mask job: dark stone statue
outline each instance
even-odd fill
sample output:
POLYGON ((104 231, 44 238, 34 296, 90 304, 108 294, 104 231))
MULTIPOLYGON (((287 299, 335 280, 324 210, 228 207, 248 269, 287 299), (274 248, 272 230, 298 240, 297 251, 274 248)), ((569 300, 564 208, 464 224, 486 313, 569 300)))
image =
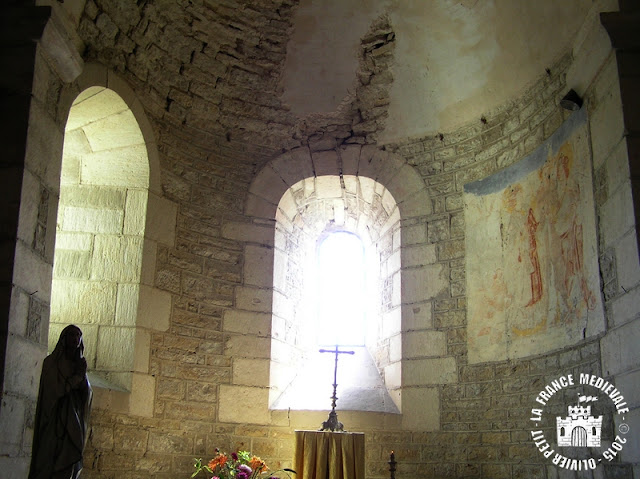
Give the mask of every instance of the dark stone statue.
POLYGON ((31 465, 29 479, 77 479, 82 468, 82 457, 87 435, 87 424, 91 406, 92 392, 87 376, 87 362, 83 355, 84 347, 81 330, 73 325, 68 325, 62 332, 54 350, 43 362, 38 398, 35 422, 31 465))

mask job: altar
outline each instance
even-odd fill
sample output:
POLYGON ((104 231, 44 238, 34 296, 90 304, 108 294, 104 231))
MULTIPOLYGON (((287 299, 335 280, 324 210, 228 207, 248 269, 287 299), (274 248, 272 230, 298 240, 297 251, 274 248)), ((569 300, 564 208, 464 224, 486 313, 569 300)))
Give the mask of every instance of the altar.
POLYGON ((365 433, 297 430, 295 434, 295 448, 294 467, 297 479, 365 479, 365 433))

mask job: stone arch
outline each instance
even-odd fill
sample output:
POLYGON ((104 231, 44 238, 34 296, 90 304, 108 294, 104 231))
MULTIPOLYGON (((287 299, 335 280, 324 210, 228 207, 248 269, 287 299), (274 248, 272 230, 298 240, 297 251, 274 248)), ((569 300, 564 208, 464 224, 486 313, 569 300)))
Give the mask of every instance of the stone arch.
POLYGON ((247 201, 245 205, 245 215, 272 221, 275 217, 276 207, 286 190, 302 179, 314 176, 339 175, 365 176, 385 185, 397 202, 403 219, 425 216, 432 213, 432 205, 424 183, 418 172, 402 158, 373 146, 350 145, 332 150, 312 152, 307 148, 297 148, 280 156, 268 164, 257 174, 250 187, 247 201))
MULTIPOLYGON (((418 222, 432 213, 432 204, 423 180, 413 167, 396 155, 372 146, 349 145, 326 151, 311 151, 307 148, 298 148, 284 154, 264 166, 251 183, 244 213, 256 223, 273 225, 272 235, 276 235, 276 213, 281 199, 290 188, 305 178, 328 176, 343 177, 366 177, 381 185, 393 196, 399 212, 398 225, 408 221, 418 222)), ((406 235, 398 235, 401 239, 400 250, 400 284, 408 285, 416 282, 416 272, 432 259, 415 259, 415 255, 408 252, 409 241, 406 235)), ((413 287, 403 287, 395 292, 399 298, 399 311, 395 320, 397 329, 402 332, 402 344, 406 341, 407 332, 411 318, 406 314, 407 306, 423 300, 413 287)), ((260 255, 260 267, 252 269, 252 285, 267 285, 271 291, 270 304, 274 311, 273 297, 277 293, 274 288, 274 253, 260 255)), ((396 395, 393 399, 400 408, 403 385, 402 361, 398 361, 392 365, 396 370, 392 372, 396 382, 394 387, 396 395)), ((428 390, 430 400, 435 395, 435 390, 428 390)), ((414 390, 412 399, 419 399, 414 390)), ((416 385, 415 379, 409 384, 416 385)), ((395 348, 403 348, 401 343, 395 348)), ((416 415, 409 413, 408 418, 416 415)))
POLYGON ((62 122, 66 124, 72 105, 79 93, 90 88, 100 87, 112 90, 120 97, 131 111, 144 139, 149 167, 149 191, 158 196, 162 196, 160 171, 159 156, 154 131, 143 106, 128 83, 115 73, 99 63, 86 63, 80 76, 63 90, 61 97, 60 109, 63 113, 62 122))
POLYGON ((127 366, 111 377, 103 374, 94 385, 94 407, 108 407, 116 411, 145 416, 152 416, 155 387, 155 380, 149 371, 150 337, 153 331, 166 331, 169 326, 171 298, 169 294, 154 287, 155 266, 158 244, 173 246, 175 239, 175 229, 177 206, 172 202, 162 197, 158 152, 152 127, 141 104, 133 91, 126 82, 100 64, 87 64, 82 74, 63 91, 60 108, 64 113, 65 124, 72 119, 70 113, 79 100, 94 99, 93 106, 87 100, 84 114, 87 119, 74 120, 79 124, 96 120, 109 124, 119 121, 123 117, 133 125, 129 131, 138 130, 134 135, 140 135, 140 144, 126 147, 123 156, 131 155, 122 165, 145 161, 146 178, 135 184, 136 195, 126 195, 126 208, 143 210, 127 228, 138 231, 137 247, 133 250, 121 245, 115 248, 117 260, 128 261, 126 255, 130 253, 136 258, 138 270, 131 274, 132 279, 123 292, 123 296, 128 298, 128 310, 123 314, 129 317, 130 334, 116 334, 113 339, 117 341, 118 337, 129 342, 127 366))

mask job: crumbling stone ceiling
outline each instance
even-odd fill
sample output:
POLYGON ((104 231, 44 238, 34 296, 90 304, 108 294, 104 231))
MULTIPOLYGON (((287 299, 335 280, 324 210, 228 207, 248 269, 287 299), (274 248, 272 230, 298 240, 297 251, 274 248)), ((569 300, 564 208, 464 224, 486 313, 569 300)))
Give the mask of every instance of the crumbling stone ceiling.
POLYGON ((79 33, 86 45, 85 59, 99 61, 121 73, 133 85, 151 116, 176 126, 185 126, 282 150, 309 143, 310 137, 337 131, 339 141, 363 143, 388 143, 452 130, 508 102, 542 76, 558 57, 570 50, 577 32, 586 20, 594 0, 334 0, 88 0, 79 23, 79 33), (365 44, 366 37, 385 39, 382 45, 365 44))
POLYGON ((286 66, 283 76, 284 89, 283 98, 297 115, 333 111, 352 87, 358 65, 355 55, 359 41, 373 20, 381 14, 387 14, 396 38, 395 57, 388 118, 385 132, 380 135, 383 139, 394 140, 443 131, 448 131, 508 101, 543 74, 546 68, 571 46, 571 41, 587 16, 593 0, 457 0, 301 0, 294 16, 294 29, 288 47, 286 66))

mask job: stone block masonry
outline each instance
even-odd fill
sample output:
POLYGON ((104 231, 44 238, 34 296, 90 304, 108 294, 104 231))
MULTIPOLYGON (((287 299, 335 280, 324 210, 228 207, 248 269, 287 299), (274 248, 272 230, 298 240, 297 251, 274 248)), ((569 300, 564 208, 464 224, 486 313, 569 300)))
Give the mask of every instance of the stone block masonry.
MULTIPOLYGON (((273 153, 223 135, 214 137, 192 130, 178 134, 172 129, 161 136, 160 148, 167 196, 179 203, 175 248, 160 248, 155 285, 174 296, 169 331, 152 334, 150 370, 157 380, 153 417, 144 420, 103 411, 96 413, 96 439, 89 444, 89 457, 95 461, 89 477, 104 477, 137 469, 141 474, 171 477, 192 471, 192 457, 211 455, 215 447, 230 451, 240 447, 252 450, 277 467, 291 465, 293 428, 317 426, 323 418, 288 416, 286 412, 268 412, 256 405, 266 401, 264 383, 250 379, 252 372, 264 371, 269 354, 263 324, 271 309, 271 298, 263 293, 265 273, 249 268, 273 245, 261 226, 241 216, 237 198, 246 197, 251 177, 245 172, 267 162, 273 153), (116 433, 114 424, 125 421, 146 432, 136 436, 134 445, 126 443, 124 435, 116 433)), ((406 343, 406 380, 403 400, 438 408, 439 421, 434 414, 408 416, 398 423, 391 417, 383 428, 367 413, 350 413, 351 426, 367 434, 367 478, 388 477, 388 452, 393 449, 399 462, 399 477, 545 477, 546 467, 529 440, 527 408, 547 376, 582 367, 599 374, 597 342, 546 357, 476 366, 466 365, 466 312, 464 258, 464 217, 461 193, 465 183, 488 175, 518 160, 551 133, 551 127, 562 113, 556 103, 565 88, 563 72, 567 62, 564 58, 547 76, 531 89, 522 104, 512 105, 449 134, 389 147, 420 171, 431 195, 431 216, 407 228, 406 241, 427 252, 429 267, 417 257, 406 257, 425 273, 410 284, 407 293, 415 304, 412 323, 425 331, 406 343), (436 357, 424 357, 421 347, 426 339, 436 357)), ((318 168, 332 156, 314 155, 318 168)), ((165 117, 176 114, 177 94, 165 117)))
MULTIPOLYGON (((247 221, 233 208, 233 197, 246 195, 250 178, 241 172, 251 165, 245 158, 252 156, 259 165, 269 155, 223 137, 218 140, 226 148, 211 155, 210 139, 195 132, 190 136, 163 135, 160 148, 167 170, 167 194, 179 203, 175 248, 160 248, 155 285, 174 295, 171 324, 168 331, 152 334, 150 370, 157 380, 153 417, 143 421, 100 410, 96 418, 96 441, 89 444, 89 454, 96 462, 89 474, 98 477, 132 470, 132 463, 143 474, 171 475, 191 473, 192 457, 211 455, 215 446, 227 451, 243 446, 277 465, 290 465, 293 431, 296 426, 316 428, 313 416, 293 419, 254 406, 265 401, 265 392, 250 374, 265 369, 269 346, 261 339, 272 300, 261 293, 263 273, 246 269, 273 241, 262 234, 261 226, 247 221), (129 448, 123 435, 116 434, 113 425, 122 420, 144 430, 129 448), (218 188, 230 174, 234 179, 234 189, 226 192, 218 188), (246 255, 242 244, 249 239, 251 244, 246 255), (207 207, 202 208, 202 197, 207 194, 207 207), (242 284, 245 278, 256 285, 242 284)), ((526 140, 539 134, 529 125, 539 109, 530 108, 531 99, 522 114, 516 107, 443 138, 394 147, 398 153, 413 152, 435 167, 423 170, 417 156, 409 156, 430 186, 433 216, 411 226, 408 241, 428 252, 429 268, 417 257, 413 260, 426 274, 412 285, 429 284, 432 292, 417 288, 413 296, 415 321, 428 327, 402 354, 414 356, 406 365, 406 376, 420 386, 408 387, 402 400, 437 408, 440 416, 418 414, 381 428, 365 413, 347 415, 354 427, 367 433, 367 475, 372 478, 387 477, 389 450, 395 450, 400 474, 428 477, 458 476, 513 477, 541 474, 546 468, 529 443, 527 405, 546 376, 568 368, 596 368, 598 348, 575 348, 575 354, 477 366, 466 366, 466 317, 464 261, 464 218, 461 199, 462 183, 492 172, 518 156, 503 156, 514 149, 524 155, 526 140), (420 346, 427 339, 436 357, 423 357, 420 346), (470 148, 455 148, 466 141, 470 148)), ((544 78, 530 97, 560 96, 563 83, 544 78)), ((556 111, 547 107, 542 114, 551 117, 556 111)))
MULTIPOLYGON (((89 479, 190 477, 195 457, 211 458, 216 450, 247 449, 265 458, 273 469, 291 466, 294 429, 315 429, 326 417, 326 412, 268 411, 271 319, 278 291, 270 291, 269 277, 275 275, 295 286, 296 265, 279 271, 265 260, 275 250, 286 251, 286 234, 271 237, 272 221, 280 198, 276 190, 301 173, 308 177, 339 169, 343 177, 379 173, 374 180, 403 194, 407 213, 397 230, 385 231, 380 250, 384 260, 402 273, 386 278, 383 299, 395 308, 382 325, 396 334, 384 351, 393 363, 385 371, 402 396, 403 414, 339 412, 348 429, 366 433, 366 474, 369 479, 387 478, 389 452, 395 451, 399 478, 557 478, 531 441, 529 413, 536 396, 550 379, 570 373, 599 375, 635 392, 638 358, 632 343, 637 334, 638 268, 628 258, 636 256, 626 165, 627 155, 618 118, 620 95, 612 89, 617 75, 611 58, 589 66, 584 106, 599 124, 592 124, 602 274, 610 334, 544 356, 469 365, 467 359, 464 184, 489 175, 518 161, 546 140, 569 114, 557 105, 575 75, 584 74, 569 53, 560 59, 516 100, 450 131, 382 146, 376 143, 386 119, 396 38, 388 18, 378 18, 362 41, 353 102, 335 114, 299 121, 280 101, 279 82, 297 1, 207 2, 206 16, 186 14, 174 4, 87 1, 78 29, 86 48, 86 60, 101 62, 132 88, 148 116, 158 145, 161 185, 148 198, 155 211, 147 220, 144 243, 158 240, 152 260, 142 266, 140 295, 149 307, 138 320, 145 330, 135 341, 146 341, 148 354, 135 357, 135 373, 131 393, 113 393, 93 411, 83 476, 89 479), (266 183, 261 196, 249 189, 259 172, 266 183), (404 273, 409 280, 402 291, 395 278, 404 273), (174 30, 183 32, 178 43, 167 42, 174 30), (263 174, 275 157, 283 161, 263 174), (429 194, 425 205, 416 184, 429 194)), ((53 265, 42 228, 56 201, 58 173, 47 169, 49 155, 30 153, 27 174, 29 220, 20 229, 18 255, 22 268, 16 277, 14 334, 23 334, 10 348, 7 383, 12 393, 3 397, 2 408, 12 411, 5 429, 18 438, 5 448, 11 457, 27 458, 36 369, 26 373, 17 360, 42 353, 47 317, 47 278, 53 265)), ((62 127, 54 122, 66 116, 59 96, 64 86, 48 68, 43 68, 35 97, 46 121, 35 131, 48 133, 41 142, 62 145, 62 127)), ((62 273, 67 277, 84 276, 87 270, 83 233, 88 221, 80 217, 72 226, 77 234, 59 237, 60 244, 74 245, 62 273)), ((122 224, 129 234, 141 233, 142 223, 114 213, 101 223, 107 229, 122 224)), ((631 447, 622 461, 597 472, 605 477, 630 477, 631 447)), ((110 258, 120 257, 128 246, 110 237, 99 246, 110 258)), ((131 287, 105 292, 110 298, 135 294, 131 287)), ((124 208, 138 208, 140 197, 128 196, 124 208)), ((375 205, 381 217, 389 202, 384 196, 375 205)), ((608 421, 603 431, 610 436, 615 425, 608 421)), ((122 203, 116 196, 97 200, 122 203)), ((184 7, 199 12, 196 1, 184 7)), ((56 230, 49 221, 46 235, 56 230)), ((300 225, 282 223, 292 231, 300 225)), ((290 311, 274 311, 283 318, 290 311)), ((281 327, 291 335, 290 323, 281 327)))

